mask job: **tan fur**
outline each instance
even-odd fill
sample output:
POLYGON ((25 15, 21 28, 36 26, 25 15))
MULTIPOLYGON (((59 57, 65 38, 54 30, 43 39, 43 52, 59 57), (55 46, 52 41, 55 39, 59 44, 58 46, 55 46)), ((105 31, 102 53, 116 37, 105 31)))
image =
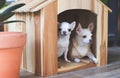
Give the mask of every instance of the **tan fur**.
POLYGON ((76 62, 80 62, 80 59, 86 56, 87 56, 95 63, 97 63, 97 60, 92 53, 90 47, 90 42, 92 39, 92 33, 91 33, 94 27, 93 23, 90 23, 88 26, 88 28, 82 28, 80 24, 79 24, 74 33, 75 34, 71 34, 73 35, 70 41, 69 51, 69 55, 71 59, 72 60, 76 62))
POLYGON ((90 52, 91 52, 90 47, 90 45, 85 45, 80 47, 79 45, 80 44, 76 42, 79 41, 75 38, 73 38, 70 45, 69 54, 70 54, 72 61, 75 57, 80 58, 81 58, 87 55, 89 51, 90 52))

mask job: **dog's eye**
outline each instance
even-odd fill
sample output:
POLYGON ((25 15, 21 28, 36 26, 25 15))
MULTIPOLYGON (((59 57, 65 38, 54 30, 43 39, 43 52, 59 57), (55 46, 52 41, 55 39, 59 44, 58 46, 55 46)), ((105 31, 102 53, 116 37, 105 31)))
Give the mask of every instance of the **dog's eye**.
POLYGON ((71 30, 72 29, 68 29, 69 33, 71 30))
POLYGON ((88 36, 84 35, 83 38, 86 38, 88 36))
POLYGON ((57 29, 60 31, 61 31, 61 28, 57 29))

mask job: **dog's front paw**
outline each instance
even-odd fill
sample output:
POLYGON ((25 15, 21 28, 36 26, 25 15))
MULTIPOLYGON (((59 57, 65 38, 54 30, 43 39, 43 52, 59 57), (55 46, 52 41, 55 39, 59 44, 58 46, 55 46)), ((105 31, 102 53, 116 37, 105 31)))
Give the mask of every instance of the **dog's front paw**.
POLYGON ((97 59, 95 59, 92 61, 96 64, 98 64, 98 63, 97 59))
POLYGON ((79 63, 80 61, 80 59, 79 58, 76 58, 75 57, 74 62, 79 63))
POLYGON ((71 62, 71 61, 67 59, 64 60, 69 63, 71 62))
POLYGON ((65 61, 69 63, 72 62, 66 58, 65 57, 65 61))

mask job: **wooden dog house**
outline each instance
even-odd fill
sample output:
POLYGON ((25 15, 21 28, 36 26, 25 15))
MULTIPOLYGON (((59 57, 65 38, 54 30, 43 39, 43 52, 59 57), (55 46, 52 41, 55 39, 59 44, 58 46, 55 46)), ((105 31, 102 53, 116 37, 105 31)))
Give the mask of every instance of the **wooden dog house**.
POLYGON ((99 0, 21 0, 16 3, 12 4, 13 5, 19 3, 25 3, 26 5, 20 8, 15 11, 16 14, 15 14, 14 18, 25 21, 26 22, 25 24, 21 23, 18 23, 13 26, 8 27, 8 31, 19 31, 26 32, 27 34, 27 41, 26 46, 24 50, 23 55, 22 68, 27 70, 28 71, 33 72, 41 76, 45 76, 54 75, 58 73, 74 70, 80 69, 81 68, 85 68, 93 66, 96 66, 96 65, 89 60, 85 60, 87 61, 84 63, 77 64, 71 63, 72 64, 65 63, 67 64, 64 63, 66 67, 60 68, 58 68, 57 51, 57 22, 60 21, 58 22, 66 21, 71 22, 75 20, 78 24, 79 22, 81 23, 83 27, 87 27, 87 25, 91 22, 93 22, 95 26, 93 33, 93 36, 94 42, 92 46, 92 50, 98 60, 98 62, 97 66, 98 66, 104 65, 107 64, 107 49, 108 25, 108 12, 111 12, 111 10, 99 0))

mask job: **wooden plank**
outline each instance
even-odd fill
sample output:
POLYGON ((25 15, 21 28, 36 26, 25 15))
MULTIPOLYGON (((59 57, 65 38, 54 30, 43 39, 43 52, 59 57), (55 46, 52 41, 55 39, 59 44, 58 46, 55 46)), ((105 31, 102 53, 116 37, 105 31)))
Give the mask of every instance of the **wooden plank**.
POLYGON ((55 1, 56 0, 47 0, 45 1, 40 4, 38 5, 40 6, 35 7, 30 10, 30 12, 34 12, 38 11, 51 3, 55 1))
POLYGON ((26 3, 28 4, 16 10, 15 12, 30 12, 31 9, 38 6, 39 5, 40 5, 48 0, 34 0, 32 1, 28 3, 26 3))
POLYGON ((91 67, 96 66, 90 59, 86 58, 83 59, 82 58, 80 63, 70 62, 72 63, 67 63, 63 60, 65 59, 59 59, 58 65, 59 65, 58 69, 58 73, 64 73, 70 71, 78 70, 79 69, 83 69, 91 67))
MULTIPOLYGON (((29 0, 25 1, 26 2, 22 1, 16 2, 18 3, 22 2, 27 4, 26 5, 14 11, 17 12, 35 12, 40 10, 49 4, 55 1, 56 0, 40 0, 28 1, 29 0)), ((16 3, 15 2, 15 4, 16 4, 16 3)))
MULTIPOLYGON (((103 62, 103 65, 107 64, 108 54, 108 48, 107 50, 108 46, 108 9, 107 11, 106 7, 103 8, 104 14, 103 12, 104 16, 103 17, 104 21, 103 30, 104 28, 103 32, 104 30, 103 36, 103 40, 104 48, 105 48, 103 52, 104 52, 104 57, 105 61, 104 59, 105 62, 103 62)), ((103 54, 102 53, 102 55, 103 55, 103 54)))
MULTIPOLYGON (((27 68, 27 60, 26 49, 26 45, 23 50, 22 59, 21 65, 21 69, 22 69, 26 70, 27 68)), ((24 23, 19 23, 21 22, 17 23, 16 22, 16 27, 13 28, 17 31, 18 31, 18 30, 22 32, 26 32, 26 24, 24 23), (18 28, 20 26, 23 28, 18 28), (18 26, 18 27, 17 28, 17 26, 18 26)), ((26 20, 26 14, 24 13, 18 14, 20 13, 16 13, 15 15, 17 20, 18 19, 21 20, 25 22, 26 20)))
POLYGON ((101 40, 101 33, 99 33, 103 30, 101 29, 102 23, 102 16, 101 18, 102 14, 102 10, 100 9, 102 9, 102 5, 99 3, 96 5, 98 6, 97 9, 98 9, 97 14, 97 29, 96 33, 97 31, 96 36, 96 50, 97 54, 98 66, 100 66, 100 62, 101 62, 100 58, 101 58, 100 54, 100 50, 101 40))
POLYGON ((102 29, 101 34, 101 39, 100 52, 100 56, 99 54, 100 60, 100 66, 103 65, 107 64, 107 57, 108 53, 107 48, 107 43, 108 39, 107 41, 108 34, 107 36, 108 32, 107 34, 108 30, 108 11, 103 5, 102 8, 102 20, 101 18, 102 22, 102 27, 101 25, 102 29), (104 60, 103 61, 103 59, 104 59, 104 60))
POLYGON ((106 60, 105 55, 106 57, 105 52, 105 48, 106 50, 105 46, 106 48, 104 41, 104 34, 106 34, 104 28, 105 19, 104 18, 104 7, 102 5, 102 14, 101 18, 102 16, 101 22, 102 20, 101 31, 102 31, 101 34, 101 38, 100 51, 100 56, 99 54, 100 58, 100 66, 105 64, 106 60), (104 59, 104 60, 103 61, 103 59, 104 59))
POLYGON ((95 0, 99 2, 97 3, 99 3, 103 6, 110 12, 112 12, 112 10, 100 0, 95 0))
POLYGON ((95 9, 91 6, 93 6, 92 3, 93 5, 93 0, 58 0, 58 14, 66 10, 73 9, 82 9, 89 10, 95 13, 97 13, 95 9), (63 3, 64 3, 64 4, 63 5, 63 3), (73 5, 73 3, 74 3, 74 4, 73 5))
POLYGON ((33 0, 19 0, 16 2, 12 4, 16 4, 19 3, 23 3, 27 4, 31 2, 33 0))
POLYGON ((41 16, 41 11, 37 11, 39 12, 35 12, 34 15, 35 29, 35 74, 40 75, 42 74, 40 74, 41 70, 41 56, 40 58, 41 54, 40 53, 41 49, 40 46, 41 48, 40 43, 41 45, 40 40, 41 42, 40 35, 40 28, 41 18, 40 20, 41 16))
POLYGON ((41 64, 41 68, 37 69, 40 71, 36 73, 39 75, 44 76, 54 75, 57 74, 57 5, 56 1, 52 3, 45 7, 45 8, 41 10, 41 17, 42 21, 41 19, 40 30, 40 39, 41 37, 40 42, 40 49, 41 47, 40 55, 37 56, 40 56, 40 62, 42 62, 38 64, 41 64), (41 74, 38 74, 39 73, 41 74))
POLYGON ((35 27, 34 20, 34 14, 32 13, 26 13, 26 29, 27 37, 26 48, 26 52, 27 66, 27 71, 32 72, 36 71, 35 70, 35 29, 34 25, 35 27))

